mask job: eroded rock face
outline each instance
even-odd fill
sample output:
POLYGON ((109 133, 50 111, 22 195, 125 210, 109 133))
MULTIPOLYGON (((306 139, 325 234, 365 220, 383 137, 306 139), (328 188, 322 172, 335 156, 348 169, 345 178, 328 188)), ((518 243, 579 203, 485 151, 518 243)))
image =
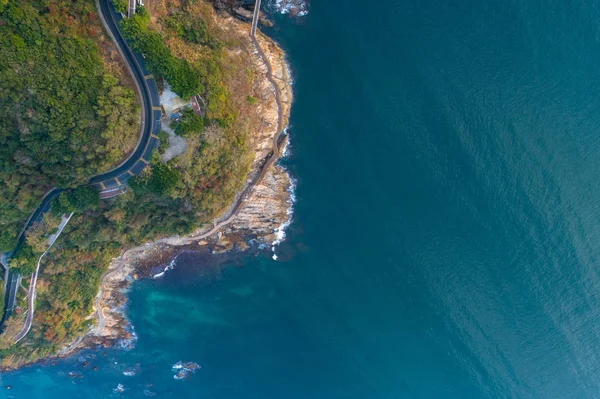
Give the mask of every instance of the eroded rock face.
POLYGON ((229 11, 234 10, 237 8, 245 7, 249 7, 249 8, 253 7, 254 1, 250 0, 209 0, 214 6, 218 10, 225 11, 229 11))
POLYGON ((271 243, 278 240, 277 234, 282 225, 286 224, 291 215, 292 200, 289 188, 292 184, 288 173, 280 166, 276 165, 266 174, 261 183, 256 186, 236 217, 223 231, 223 235, 227 236, 241 233, 245 237, 253 237, 261 243, 271 243))
MULTIPOLYGON (((224 13, 228 13, 232 16, 246 22, 252 21, 253 16, 253 12, 255 4, 255 0, 207 0, 212 3, 216 10, 224 13)), ((273 24, 261 11, 259 19, 260 24, 267 26, 272 26, 273 24)))

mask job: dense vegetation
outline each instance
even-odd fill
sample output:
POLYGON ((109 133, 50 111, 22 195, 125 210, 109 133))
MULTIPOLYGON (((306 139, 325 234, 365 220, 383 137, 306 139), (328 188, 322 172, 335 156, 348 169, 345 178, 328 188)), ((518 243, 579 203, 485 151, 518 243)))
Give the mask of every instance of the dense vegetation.
POLYGON ((176 14, 165 21, 165 25, 170 29, 175 31, 179 37, 191 43, 193 43, 207 46, 214 50, 222 48, 222 42, 210 34, 206 22, 201 17, 191 15, 188 13, 182 14, 176 14))
POLYGON ((132 41, 134 48, 142 53, 146 57, 149 69, 156 74, 166 78, 172 87, 174 92, 183 98, 188 98, 201 92, 204 90, 200 80, 200 72, 195 68, 186 60, 173 56, 170 50, 164 42, 162 35, 158 32, 150 28, 150 16, 144 7, 139 7, 137 12, 132 18, 124 19, 121 24, 124 35, 132 41))
POLYGON ((207 98, 208 104, 207 115, 208 119, 216 121, 224 127, 231 127, 238 116, 232 105, 231 98, 226 85, 222 62, 223 54, 223 42, 210 34, 206 23, 201 16, 195 16, 186 9, 172 9, 169 17, 163 19, 164 31, 163 34, 151 25, 149 12, 143 7, 139 7, 137 13, 131 18, 123 20, 121 24, 125 36, 130 39, 137 50, 144 54, 149 67, 156 76, 165 78, 171 86, 174 92, 183 98, 188 98, 194 95, 201 94, 207 98), (164 33, 181 39, 198 49, 202 47, 202 56, 191 61, 186 58, 179 58, 175 56, 165 42, 164 33))
POLYGON ((93 0, 80 0, 65 2, 54 0, 38 0, 32 1, 0 0, 0 119, 0 251, 13 249, 17 235, 29 215, 39 204, 45 192, 52 187, 73 187, 83 183, 93 175, 109 169, 123 159, 137 136, 137 116, 135 96, 132 91, 123 87, 115 76, 107 71, 98 46, 94 39, 101 31, 97 23, 93 0))
MULTIPOLYGON (((153 27, 144 9, 131 23, 134 41, 141 51, 150 42, 152 47, 144 53, 155 74, 167 78, 168 83, 176 87, 170 78, 182 79, 180 88, 194 87, 194 94, 201 94, 207 101, 205 119, 186 111, 173 129, 187 140, 187 148, 184 153, 166 162, 161 157, 169 143, 167 133, 160 132, 161 147, 152 157, 150 166, 140 175, 129 180, 131 190, 111 201, 101 201, 89 190, 79 189, 63 193, 53 206, 44 223, 27 237, 27 243, 15 264, 26 274, 35 263, 44 237, 51 233, 63 213, 76 212, 59 239, 44 261, 38 287, 36 315, 32 330, 21 345, 10 345, 0 335, 0 357, 4 366, 27 359, 33 359, 55 352, 57 348, 86 329, 100 281, 112 259, 128 248, 161 236, 188 233, 208 221, 230 204, 246 177, 252 157, 249 147, 248 127, 252 116, 238 117, 240 108, 235 107, 229 83, 235 81, 240 90, 238 104, 248 105, 249 65, 230 72, 224 50, 229 42, 216 37, 216 30, 205 24, 197 26, 207 30, 192 34, 190 21, 202 20, 195 9, 191 10, 184 5, 180 10, 170 3, 171 15, 162 15, 157 19, 163 23, 153 27), (183 75, 170 75, 173 64, 177 68, 183 64, 196 75, 188 81, 183 75), (168 44, 175 40, 177 45, 195 57, 176 58, 168 44)), ((7 328, 19 324, 11 318, 7 328)))
POLYGON ((180 120, 174 123, 174 129, 175 133, 183 137, 188 137, 197 136, 201 134, 204 128, 204 120, 193 112, 191 109, 186 109, 182 114, 180 120))

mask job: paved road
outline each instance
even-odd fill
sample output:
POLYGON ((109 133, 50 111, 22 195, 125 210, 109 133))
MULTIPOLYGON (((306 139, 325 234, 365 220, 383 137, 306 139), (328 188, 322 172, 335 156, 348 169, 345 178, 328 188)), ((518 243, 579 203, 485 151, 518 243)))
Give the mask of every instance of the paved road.
POLYGON ((3 323, 7 317, 11 314, 15 306, 16 300, 16 293, 18 289, 19 276, 9 270, 6 284, 5 285, 5 291, 4 295, 5 303, 5 307, 1 322, 3 323))
POLYGON ((110 0, 99 0, 98 4, 101 18, 113 38, 139 87, 144 113, 142 134, 137 147, 127 160, 113 170, 94 177, 90 180, 90 184, 101 190, 115 189, 126 183, 129 178, 140 173, 148 163, 152 152, 159 145, 158 136, 161 125, 161 112, 159 95, 155 80, 148 70, 143 57, 139 54, 134 54, 121 33, 118 26, 122 16, 114 11, 110 0))
MULTIPOLYGON (((88 183, 101 191, 118 194, 128 180, 133 176, 140 174, 149 162, 153 150, 158 146, 159 142, 157 135, 161 128, 161 116, 160 102, 157 85, 153 77, 149 72, 143 57, 138 53, 134 54, 119 30, 119 23, 123 16, 115 12, 111 0, 97 0, 97 6, 102 22, 115 42, 135 81, 140 93, 144 113, 140 138, 137 147, 123 163, 112 170, 94 177, 88 183)), ((25 233, 32 224, 39 222, 50 208, 51 202, 65 189, 55 188, 46 195, 39 206, 25 225, 20 235, 15 249, 6 255, 8 259, 23 246, 25 239, 25 233)), ((6 284, 6 298, 3 318, 1 324, 12 309, 8 305, 15 302, 16 290, 10 290, 10 278, 6 284)), ((14 273, 9 273, 9 277, 13 278, 14 273)))

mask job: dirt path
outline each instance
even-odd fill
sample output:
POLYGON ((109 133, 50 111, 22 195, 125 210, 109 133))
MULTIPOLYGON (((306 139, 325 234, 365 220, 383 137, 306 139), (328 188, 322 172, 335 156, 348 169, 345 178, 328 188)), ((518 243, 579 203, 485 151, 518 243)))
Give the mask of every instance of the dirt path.
POLYGON ((73 212, 67 217, 63 216, 61 223, 59 224, 57 232, 50 237, 48 248, 43 253, 38 260, 35 271, 32 275, 28 295, 28 313, 23 328, 15 337, 15 343, 17 343, 26 336, 30 329, 32 324, 35 309, 36 289, 37 280, 39 272, 41 261, 52 247, 73 215, 73 212))

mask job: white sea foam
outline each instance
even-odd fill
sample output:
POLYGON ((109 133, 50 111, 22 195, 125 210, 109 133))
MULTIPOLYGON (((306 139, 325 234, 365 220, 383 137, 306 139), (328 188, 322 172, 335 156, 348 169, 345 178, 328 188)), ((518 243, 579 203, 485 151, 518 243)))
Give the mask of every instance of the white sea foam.
MULTIPOLYGON (((275 247, 285 240, 286 236, 286 232, 287 228, 291 225, 293 219, 293 215, 294 205, 296 201, 296 196, 295 192, 297 184, 297 180, 290 176, 290 185, 288 191, 290 194, 290 198, 288 201, 289 205, 286 211, 287 219, 279 227, 275 229, 275 233, 276 239, 272 242, 271 246, 271 250, 275 253, 275 247)), ((277 260, 278 256, 274 253, 272 259, 277 260)))
POLYGON ((121 393, 125 391, 125 389, 123 384, 119 383, 116 388, 113 389, 113 392, 117 393, 121 393))
POLYGON ((305 0, 273 0, 271 4, 276 11, 282 14, 287 14, 298 17, 302 17, 308 14, 308 2, 305 0))
POLYGON ((138 337, 134 330, 133 325, 130 324, 130 328, 128 329, 129 335, 129 337, 121 339, 118 343, 119 348, 125 350, 129 350, 133 349, 138 338, 138 337))
MULTIPOLYGON (((291 153, 290 147, 291 149, 290 143, 290 139, 286 140, 285 144, 281 152, 281 157, 284 158, 288 157, 291 153)), ((285 136, 289 134, 288 130, 290 127, 291 126, 287 126, 282 132, 282 135, 285 136)))
POLYGON ((183 379, 187 377, 191 374, 194 373, 202 367, 194 362, 185 362, 179 361, 172 366, 172 371, 175 372, 174 379, 179 380, 183 379))
POLYGON ((172 370, 174 371, 179 370, 183 368, 183 363, 180 361, 176 363, 172 366, 172 370))
POLYGON ((163 276, 168 271, 174 269, 174 268, 176 264, 176 260, 178 256, 174 257, 171 262, 164 268, 162 272, 156 274, 151 278, 156 279, 157 279, 163 276))

